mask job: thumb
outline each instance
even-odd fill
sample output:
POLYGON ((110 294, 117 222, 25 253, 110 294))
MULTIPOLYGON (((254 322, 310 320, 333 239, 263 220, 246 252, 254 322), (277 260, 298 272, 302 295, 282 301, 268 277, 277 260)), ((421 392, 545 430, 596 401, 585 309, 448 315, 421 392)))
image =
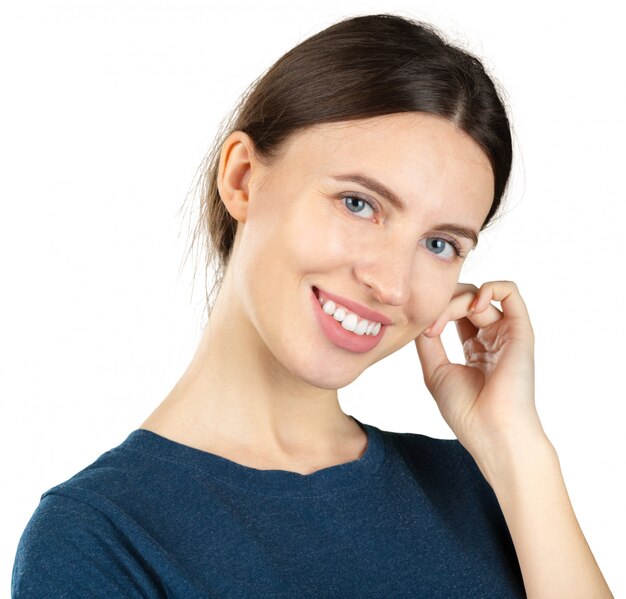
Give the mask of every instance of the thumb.
POLYGON ((440 336, 438 335, 432 338, 427 337, 421 334, 414 339, 418 355, 421 364, 425 384, 429 391, 434 395, 434 391, 437 386, 438 373, 442 373, 442 368, 451 364, 446 353, 440 336))

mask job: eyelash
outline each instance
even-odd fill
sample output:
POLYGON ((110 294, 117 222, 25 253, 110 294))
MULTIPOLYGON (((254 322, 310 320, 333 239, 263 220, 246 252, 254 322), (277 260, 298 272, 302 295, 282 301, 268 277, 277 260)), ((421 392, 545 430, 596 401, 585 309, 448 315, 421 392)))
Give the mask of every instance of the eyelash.
MULTIPOLYGON (((347 193, 339 195, 342 201, 348 198, 354 198, 362 201, 371 207, 375 214, 379 214, 380 211, 376 203, 356 193, 347 193)), ((452 238, 444 237, 432 237, 435 239, 440 239, 450 244, 453 248, 458 259, 464 259, 466 255, 458 242, 452 238)), ((363 220, 360 216, 355 218, 360 218, 363 220)))

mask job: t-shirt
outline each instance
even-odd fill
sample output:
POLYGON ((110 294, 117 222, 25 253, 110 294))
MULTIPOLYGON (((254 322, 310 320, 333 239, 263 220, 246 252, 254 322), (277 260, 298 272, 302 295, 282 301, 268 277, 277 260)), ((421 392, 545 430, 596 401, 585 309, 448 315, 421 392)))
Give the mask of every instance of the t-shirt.
POLYGON ((44 492, 20 539, 13 568, 12 595, 15 599, 48 597, 61 598, 300 598, 513 598, 526 597, 515 549, 495 495, 468 451, 455 439, 437 439, 420 434, 385 431, 352 418, 366 431, 369 441, 361 458, 306 474, 282 470, 259 470, 174 441, 142 428, 135 430, 122 442, 66 481, 44 492))

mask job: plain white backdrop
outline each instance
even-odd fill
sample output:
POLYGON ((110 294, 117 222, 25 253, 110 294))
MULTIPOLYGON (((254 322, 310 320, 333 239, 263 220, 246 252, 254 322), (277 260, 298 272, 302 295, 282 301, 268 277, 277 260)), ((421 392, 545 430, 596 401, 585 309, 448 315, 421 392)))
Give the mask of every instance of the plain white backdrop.
MULTIPOLYGON (((2 461, 0 595, 8 589, 17 542, 43 491, 75 474, 136 429, 172 388, 190 361, 201 333, 204 279, 199 275, 192 291, 193 259, 181 265, 194 213, 179 211, 219 124, 247 86, 293 45, 343 17, 386 11, 434 23, 453 41, 478 55, 504 90, 515 132, 515 166, 504 217, 485 233, 460 278, 476 284, 499 279, 516 280, 528 306, 536 336, 536 404, 546 432, 557 450, 568 489, 580 525, 615 596, 626 596, 623 552, 626 459, 623 440, 626 319, 624 315, 625 125, 622 27, 609 2, 571 3, 440 0, 407 1, 221 2, 182 0, 31 1, 3 2, 0 17, 0 268, 0 457, 2 461)), ((356 382, 339 391, 343 411, 384 429, 453 438, 424 385, 413 343, 367 370, 356 382)), ((462 359, 453 324, 443 334, 451 357, 462 359)))

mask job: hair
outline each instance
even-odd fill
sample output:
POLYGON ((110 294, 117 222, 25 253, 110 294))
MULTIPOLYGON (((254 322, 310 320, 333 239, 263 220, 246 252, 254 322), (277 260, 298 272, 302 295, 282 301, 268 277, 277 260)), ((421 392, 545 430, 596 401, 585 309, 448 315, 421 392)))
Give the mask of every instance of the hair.
POLYGON ((204 240, 206 274, 212 265, 214 272, 212 291, 206 294, 206 308, 211 311, 211 298, 220 288, 233 246, 237 223, 227 211, 220 197, 217 185, 219 161, 223 142, 234 131, 239 130, 248 134, 254 143, 256 158, 268 166, 279 157, 285 142, 291 135, 316 124, 355 120, 397 113, 420 111, 448 119, 477 142, 489 158, 494 176, 494 199, 481 231, 491 222, 501 203, 511 171, 512 151, 511 133, 505 107, 492 80, 476 57, 444 40, 443 36, 428 24, 390 14, 375 14, 348 18, 334 24, 303 41, 286 53, 244 91, 235 109, 222 123, 213 145, 199 167, 200 209, 190 248, 201 236, 204 240))

